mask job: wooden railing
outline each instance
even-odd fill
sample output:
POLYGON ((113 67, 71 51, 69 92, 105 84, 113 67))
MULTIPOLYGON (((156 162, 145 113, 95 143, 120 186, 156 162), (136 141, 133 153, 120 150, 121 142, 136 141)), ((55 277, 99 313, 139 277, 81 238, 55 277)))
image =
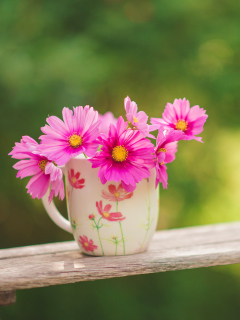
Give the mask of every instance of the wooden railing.
POLYGON ((128 256, 98 257, 90 257, 82 254, 79 249, 75 241, 64 242, 7 249, 0 250, 0 305, 9 305, 14 303, 16 299, 15 292, 18 290, 25 289, 85 281, 151 273, 205 267, 240 263, 240 222, 229 223, 167 230, 165 231, 157 231, 147 252, 128 256))

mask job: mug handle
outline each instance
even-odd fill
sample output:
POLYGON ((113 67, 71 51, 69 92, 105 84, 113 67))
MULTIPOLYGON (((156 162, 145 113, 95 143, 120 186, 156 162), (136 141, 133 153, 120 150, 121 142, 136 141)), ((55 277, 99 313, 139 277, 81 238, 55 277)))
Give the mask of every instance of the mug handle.
POLYGON ((64 230, 72 234, 72 229, 70 221, 69 221, 62 216, 57 209, 53 201, 49 204, 48 197, 50 193, 50 187, 46 194, 42 197, 42 202, 45 209, 49 216, 55 224, 64 230))

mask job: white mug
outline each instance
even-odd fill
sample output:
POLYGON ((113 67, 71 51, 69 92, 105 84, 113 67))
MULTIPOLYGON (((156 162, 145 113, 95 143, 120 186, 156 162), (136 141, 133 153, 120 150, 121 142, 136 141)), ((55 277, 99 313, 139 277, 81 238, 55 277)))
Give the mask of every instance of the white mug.
POLYGON ((48 198, 48 192, 42 199, 44 207, 51 218, 59 227, 73 234, 74 237, 83 253, 90 255, 102 256, 123 255, 138 253, 146 251, 155 231, 158 219, 159 203, 159 190, 155 188, 156 170, 150 169, 150 177, 139 182, 135 190, 131 193, 124 190, 120 182, 109 181, 103 185, 98 177, 98 169, 93 169, 91 164, 87 159, 78 157, 70 160, 62 170, 65 174, 66 194, 69 221, 64 218, 58 211, 52 201, 49 205, 48 198))

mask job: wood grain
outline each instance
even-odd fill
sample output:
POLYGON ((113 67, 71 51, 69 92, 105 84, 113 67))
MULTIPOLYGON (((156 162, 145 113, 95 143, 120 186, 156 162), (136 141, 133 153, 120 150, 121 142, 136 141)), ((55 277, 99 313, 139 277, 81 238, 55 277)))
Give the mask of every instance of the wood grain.
POLYGON ((6 291, 47 286, 53 285, 118 277, 151 273, 204 267, 240 263, 240 222, 168 230, 164 231, 157 231, 147 252, 134 255, 110 257, 91 257, 82 254, 74 241, 50 244, 0 250, 0 291, 6 291))

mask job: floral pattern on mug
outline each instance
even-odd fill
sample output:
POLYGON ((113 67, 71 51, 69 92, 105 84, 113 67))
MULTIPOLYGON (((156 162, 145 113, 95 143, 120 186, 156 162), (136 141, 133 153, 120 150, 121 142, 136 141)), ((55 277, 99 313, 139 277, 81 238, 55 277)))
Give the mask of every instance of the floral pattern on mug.
POLYGON ((107 239, 106 240, 112 244, 114 244, 115 248, 115 255, 117 255, 118 247, 118 245, 122 246, 121 243, 123 243, 123 239, 119 239, 119 237, 117 236, 113 236, 107 239))
POLYGON ((72 219, 72 217, 70 217, 70 221, 73 232, 73 233, 76 232, 77 229, 79 225, 75 219, 72 219))
POLYGON ((151 204, 149 192, 149 180, 148 178, 146 179, 147 183, 147 191, 148 199, 146 199, 147 209, 146 220, 144 221, 142 221, 142 223, 139 227, 143 228, 145 231, 145 235, 142 243, 140 247, 139 252, 144 252, 145 250, 145 242, 147 238, 147 236, 153 222, 153 218, 151 216, 151 204))
POLYGON ((121 221, 125 219, 125 217, 123 217, 122 213, 118 212, 114 212, 110 213, 110 211, 112 207, 110 204, 107 204, 103 209, 102 202, 101 200, 100 202, 96 202, 96 206, 99 213, 103 218, 109 221, 121 221))
POLYGON ((82 173, 78 172, 75 174, 73 169, 70 169, 70 171, 68 171, 68 178, 71 185, 73 187, 77 189, 82 189, 85 185, 84 186, 85 180, 86 179, 79 179, 79 178, 81 174, 82 173))
POLYGON ((91 220, 94 220, 96 216, 93 214, 91 214, 87 217, 91 220))
POLYGON ((123 201, 123 200, 131 198, 133 196, 133 192, 127 192, 123 187, 121 183, 120 183, 118 187, 114 186, 116 185, 110 184, 108 187, 109 193, 103 190, 102 191, 102 197, 107 200, 116 202, 123 201))
POLYGON ((78 240, 81 245, 83 249, 83 250, 93 252, 94 254, 94 250, 98 248, 98 246, 94 245, 93 240, 91 239, 88 240, 87 236, 83 235, 84 236, 79 236, 79 240, 78 240))

